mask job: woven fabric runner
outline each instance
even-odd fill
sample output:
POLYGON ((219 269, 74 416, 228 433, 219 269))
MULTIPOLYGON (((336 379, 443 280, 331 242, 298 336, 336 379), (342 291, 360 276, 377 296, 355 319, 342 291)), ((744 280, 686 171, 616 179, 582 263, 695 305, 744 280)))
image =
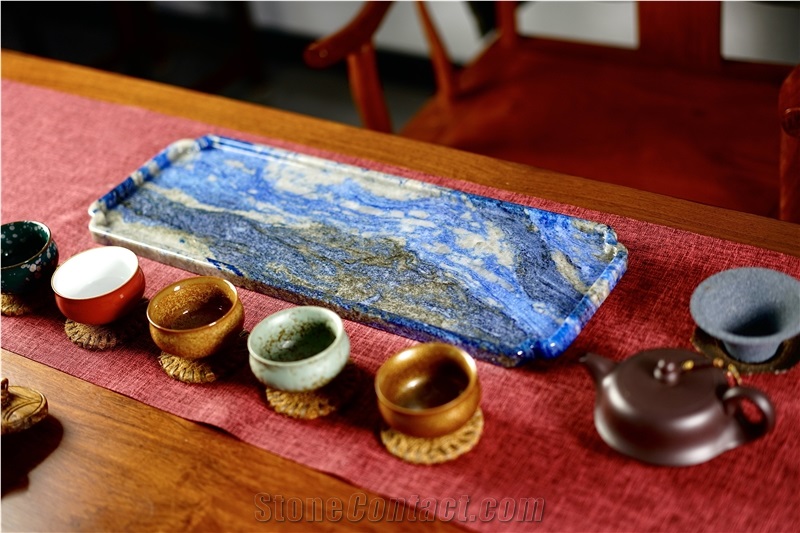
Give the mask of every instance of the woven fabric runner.
MULTIPOLYGON (((746 378, 746 383, 766 391, 777 407, 778 421, 774 433, 696 467, 682 468, 650 467, 615 453, 601 441, 593 426, 594 385, 577 359, 588 350, 619 360, 643 349, 659 347, 689 348, 694 326, 687 307, 693 290, 703 279, 718 271, 738 266, 764 266, 800 277, 800 260, 786 255, 633 220, 351 158, 136 108, 101 102, 5 80, 2 85, 2 223, 23 219, 40 220, 51 227, 63 260, 94 245, 88 230, 87 207, 169 143, 210 133, 284 147, 510 201, 587 218, 611 225, 630 252, 629 270, 570 349, 553 363, 509 370, 482 363, 478 365, 483 391, 484 432, 477 447, 452 462, 433 466, 412 465, 393 457, 381 446, 372 380, 379 365, 389 356, 414 342, 351 322, 345 323, 352 342, 352 359, 360 370, 360 388, 350 406, 328 417, 308 421, 279 416, 266 405, 264 391, 246 369, 207 385, 188 385, 169 378, 158 365, 159 351, 148 337, 136 338, 129 345, 102 352, 82 351, 64 335, 64 318, 57 312, 2 319, 2 347, 91 382, 188 419, 214 425, 247 442, 385 496, 415 502, 446 520, 458 520, 467 528, 482 531, 642 531, 800 531, 795 492, 800 485, 800 396, 797 385, 800 370, 746 378), (518 519, 525 502, 539 504, 534 524, 518 519)), ((291 304, 241 289, 248 331, 264 317, 291 304)), ((142 258, 148 298, 165 285, 193 274, 142 258)))

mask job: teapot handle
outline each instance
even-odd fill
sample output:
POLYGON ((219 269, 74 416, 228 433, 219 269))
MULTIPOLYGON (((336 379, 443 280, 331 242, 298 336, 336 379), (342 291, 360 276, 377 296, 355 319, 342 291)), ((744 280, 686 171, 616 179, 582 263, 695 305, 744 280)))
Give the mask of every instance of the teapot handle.
POLYGON ((776 417, 774 406, 764 393, 756 389, 743 386, 736 386, 727 390, 723 396, 722 401, 727 415, 736 417, 744 435, 742 443, 754 440, 766 434, 775 427, 776 417), (762 414, 761 419, 755 422, 748 420, 742 411, 741 405, 744 400, 750 400, 762 414))

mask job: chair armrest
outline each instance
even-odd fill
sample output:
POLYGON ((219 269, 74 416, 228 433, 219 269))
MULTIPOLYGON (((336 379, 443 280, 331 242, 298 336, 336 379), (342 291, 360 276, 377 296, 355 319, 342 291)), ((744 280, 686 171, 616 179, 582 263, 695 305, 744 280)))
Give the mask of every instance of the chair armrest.
POLYGON ((304 59, 307 65, 316 68, 324 68, 329 67, 345 59, 349 55, 357 52, 365 45, 371 43, 373 37, 393 2, 376 2, 368 1, 353 19, 344 28, 329 36, 316 41, 307 47, 304 53, 304 59))

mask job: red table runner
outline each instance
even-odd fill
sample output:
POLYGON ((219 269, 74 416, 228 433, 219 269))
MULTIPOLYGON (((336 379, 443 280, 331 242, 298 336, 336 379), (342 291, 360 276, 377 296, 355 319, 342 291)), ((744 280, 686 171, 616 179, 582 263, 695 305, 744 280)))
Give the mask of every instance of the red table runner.
MULTIPOLYGON (((782 374, 747 377, 747 383, 765 391, 777 406, 778 422, 773 434, 700 465, 683 469, 648 466, 615 453, 601 441, 593 426, 594 387, 586 371, 575 361, 588 350, 619 360, 642 349, 667 346, 691 349, 690 339, 694 326, 688 310, 689 297, 697 284, 716 271, 739 266, 764 266, 800 277, 800 259, 757 248, 458 181, 435 177, 135 108, 106 103, 4 80, 2 86, 2 223, 23 219, 40 220, 51 227, 63 260, 94 245, 88 231, 87 206, 169 143, 210 133, 281 146, 484 195, 603 222, 613 227, 630 252, 629 270, 570 349, 555 362, 508 370, 479 362, 485 426, 479 446, 457 460, 437 466, 413 466, 385 452, 377 436, 378 420, 371 380, 382 360, 414 342, 351 322, 345 324, 352 341, 352 359, 363 373, 356 401, 340 413, 314 421, 298 421, 277 415, 266 406, 264 392, 246 368, 212 385, 188 385, 172 380, 158 367, 156 346, 146 336, 113 351, 91 352, 76 347, 64 336, 64 318, 55 310, 38 315, 2 319, 2 347, 187 419, 215 425, 247 442, 388 497, 400 498, 475 530, 597 531, 601 530, 720 531, 800 531, 800 514, 796 509, 796 491, 800 484, 800 396, 797 392, 798 369, 782 374), (538 506, 534 524, 519 518, 525 502, 538 506)), ((291 304, 241 289, 248 330, 267 315, 291 304)), ((193 274, 142 258, 149 297, 169 283, 193 274)))

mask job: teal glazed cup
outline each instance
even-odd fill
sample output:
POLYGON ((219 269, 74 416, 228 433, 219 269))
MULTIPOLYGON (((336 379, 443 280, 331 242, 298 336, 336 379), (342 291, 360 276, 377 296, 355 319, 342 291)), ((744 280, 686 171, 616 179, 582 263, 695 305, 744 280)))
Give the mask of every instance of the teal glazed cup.
POLYGON ((283 310, 271 315, 260 322, 250 333, 248 340, 249 359, 251 370, 257 379, 267 387, 290 392, 299 392, 315 390, 327 384, 341 372, 350 358, 350 341, 340 317, 331 310, 314 306, 301 306, 283 310))
POLYGON ((50 230, 45 224, 35 221, 18 221, 2 225, 0 241, 0 248, 2 252, 2 270, 1 277, 2 293, 21 294, 31 292, 43 286, 49 285, 50 279, 58 264, 59 255, 57 247, 50 230))

